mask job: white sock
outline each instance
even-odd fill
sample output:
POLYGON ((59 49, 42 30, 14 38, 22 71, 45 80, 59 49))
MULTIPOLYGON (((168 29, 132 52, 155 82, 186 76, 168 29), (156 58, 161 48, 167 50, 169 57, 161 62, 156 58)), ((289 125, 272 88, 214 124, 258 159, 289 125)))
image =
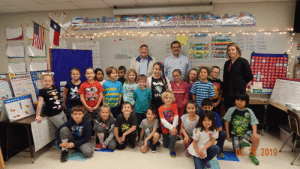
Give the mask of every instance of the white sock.
MULTIPOLYGON (((68 139, 64 139, 66 140, 60 140, 64 143, 65 142, 68 142, 68 139)), ((62 152, 63 151, 68 149, 62 148, 62 152)))

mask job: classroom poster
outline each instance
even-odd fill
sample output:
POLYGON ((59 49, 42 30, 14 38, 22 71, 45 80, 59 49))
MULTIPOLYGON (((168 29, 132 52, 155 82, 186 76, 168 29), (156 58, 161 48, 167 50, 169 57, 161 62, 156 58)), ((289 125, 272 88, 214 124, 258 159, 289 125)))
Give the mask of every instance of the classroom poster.
POLYGON ((33 102, 37 102, 36 92, 35 91, 31 76, 29 72, 25 73, 21 73, 17 74, 11 73, 9 75, 12 87, 15 97, 23 96, 26 95, 31 94, 33 102))
POLYGON ((55 139, 55 134, 56 128, 52 122, 47 118, 49 117, 44 117, 46 118, 43 118, 42 122, 38 123, 37 121, 32 122, 31 124, 31 128, 33 139, 34 144, 35 148, 35 152, 36 152, 55 139))
POLYGON ((207 59, 211 58, 209 56, 209 43, 207 42, 201 42, 197 43, 190 43, 189 46, 190 47, 189 54, 190 54, 192 59, 207 59))
POLYGON ((38 97, 39 90, 43 88, 43 86, 41 82, 41 80, 42 74, 40 74, 44 71, 34 71, 30 72, 30 73, 34 87, 37 99, 38 97))
POLYGON ((299 104, 300 102, 300 97, 299 99, 300 93, 300 83, 299 81, 287 80, 281 79, 277 79, 272 93, 270 99, 271 102, 277 103, 281 105, 292 104, 299 104))
POLYGON ((11 98, 4 100, 4 103, 9 121, 11 122, 27 117, 35 114, 35 110, 33 104, 31 95, 27 95, 23 96, 11 98))
POLYGON ((12 98, 12 94, 9 82, 8 76, 4 75, 0 75, 0 117, 3 117, 1 116, 3 112, 2 113, 2 108, 3 102, 5 99, 12 98))
POLYGON ((276 81, 276 79, 281 78, 285 78, 286 76, 287 69, 288 63, 288 56, 285 54, 270 54, 252 53, 251 55, 251 59, 250 66, 253 76, 253 80, 251 83, 253 86, 253 82, 262 82, 262 93, 271 93, 276 81))
POLYGON ((48 62, 46 61, 42 62, 29 62, 28 66, 28 70, 31 71, 43 71, 48 70, 48 62))
POLYGON ((211 54, 212 52, 211 57, 212 58, 226 58, 226 51, 228 44, 230 44, 232 41, 232 36, 230 35, 214 35, 216 36, 212 36, 212 41, 211 46, 212 49, 211 54))

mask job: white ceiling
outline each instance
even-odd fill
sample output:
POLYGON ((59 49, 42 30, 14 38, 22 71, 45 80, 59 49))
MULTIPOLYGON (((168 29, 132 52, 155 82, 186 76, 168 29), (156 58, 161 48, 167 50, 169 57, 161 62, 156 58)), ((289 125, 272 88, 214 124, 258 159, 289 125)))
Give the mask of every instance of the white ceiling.
POLYGON ((190 5, 203 4, 207 4, 211 2, 216 3, 236 3, 259 2, 266 2, 289 1, 297 1, 295 0, 0 0, 0 13, 10 13, 23 12, 46 11, 69 10, 84 9, 107 8, 112 8, 115 6, 119 8, 145 7, 162 6, 190 5))

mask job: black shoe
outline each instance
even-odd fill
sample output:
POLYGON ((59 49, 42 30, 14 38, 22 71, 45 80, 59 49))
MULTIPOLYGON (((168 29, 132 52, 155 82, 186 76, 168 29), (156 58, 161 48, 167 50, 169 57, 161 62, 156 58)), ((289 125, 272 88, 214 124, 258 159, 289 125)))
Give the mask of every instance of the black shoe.
POLYGON ((134 149, 135 148, 135 144, 129 144, 129 148, 134 149))
POLYGON ((65 162, 68 161, 68 151, 67 150, 63 150, 61 153, 61 157, 60 160, 61 162, 65 162))
POLYGON ((156 145, 152 145, 151 148, 152 153, 155 153, 156 151, 156 145))
POLYGON ((156 141, 158 142, 154 145, 159 146, 160 146, 161 142, 160 144, 160 141, 156 141))

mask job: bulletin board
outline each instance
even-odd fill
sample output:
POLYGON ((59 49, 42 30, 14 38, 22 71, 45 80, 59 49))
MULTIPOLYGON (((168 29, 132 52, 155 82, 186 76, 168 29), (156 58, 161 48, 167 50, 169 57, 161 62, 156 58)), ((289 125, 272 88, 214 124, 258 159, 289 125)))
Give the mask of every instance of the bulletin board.
MULTIPOLYGON (((155 57, 157 61, 162 62, 165 57, 172 55, 170 48, 171 42, 176 40, 177 34, 165 35, 154 35, 152 36, 149 35, 144 37, 138 36, 117 37, 119 36, 94 38, 93 40, 89 39, 80 39, 72 37, 68 37, 67 46, 68 48, 72 48, 72 43, 85 42, 99 42, 100 50, 101 69, 104 70, 110 66, 114 66, 117 68, 122 65, 129 69, 130 61, 135 57, 139 56, 138 48, 143 44, 147 44, 149 48, 149 55, 155 57)), ((211 66, 215 65, 221 67, 221 73, 220 78, 222 79, 223 75, 222 75, 224 64, 227 60, 226 58, 211 57, 212 54, 218 54, 222 57, 226 56, 226 49, 221 50, 226 46, 219 43, 225 42, 222 39, 216 40, 216 35, 213 36, 209 34, 201 34, 201 36, 191 37, 187 34, 184 36, 188 36, 187 45, 182 45, 181 50, 182 54, 189 57, 193 68, 198 68, 201 66, 211 66), (197 60, 190 51, 191 46, 190 43, 206 46, 200 53, 209 53, 210 56, 206 58, 202 58, 198 57, 197 60)), ((284 34, 274 33, 270 35, 263 33, 250 34, 236 33, 227 39, 240 45, 242 52, 242 57, 246 59, 250 62, 252 52, 258 53, 281 54, 285 53, 290 47, 290 42, 291 34, 289 33, 284 34)), ((105 79, 109 79, 108 78, 105 74, 105 79)))
POLYGON ((85 73, 86 68, 94 66, 92 64, 92 51, 90 50, 82 50, 62 49, 52 49, 51 52, 51 58, 52 72, 54 72, 54 79, 55 85, 59 88, 61 97, 62 95, 63 88, 67 82, 71 80, 70 72, 72 68, 77 67, 81 72, 81 76, 80 80, 83 82, 86 82, 85 73))

